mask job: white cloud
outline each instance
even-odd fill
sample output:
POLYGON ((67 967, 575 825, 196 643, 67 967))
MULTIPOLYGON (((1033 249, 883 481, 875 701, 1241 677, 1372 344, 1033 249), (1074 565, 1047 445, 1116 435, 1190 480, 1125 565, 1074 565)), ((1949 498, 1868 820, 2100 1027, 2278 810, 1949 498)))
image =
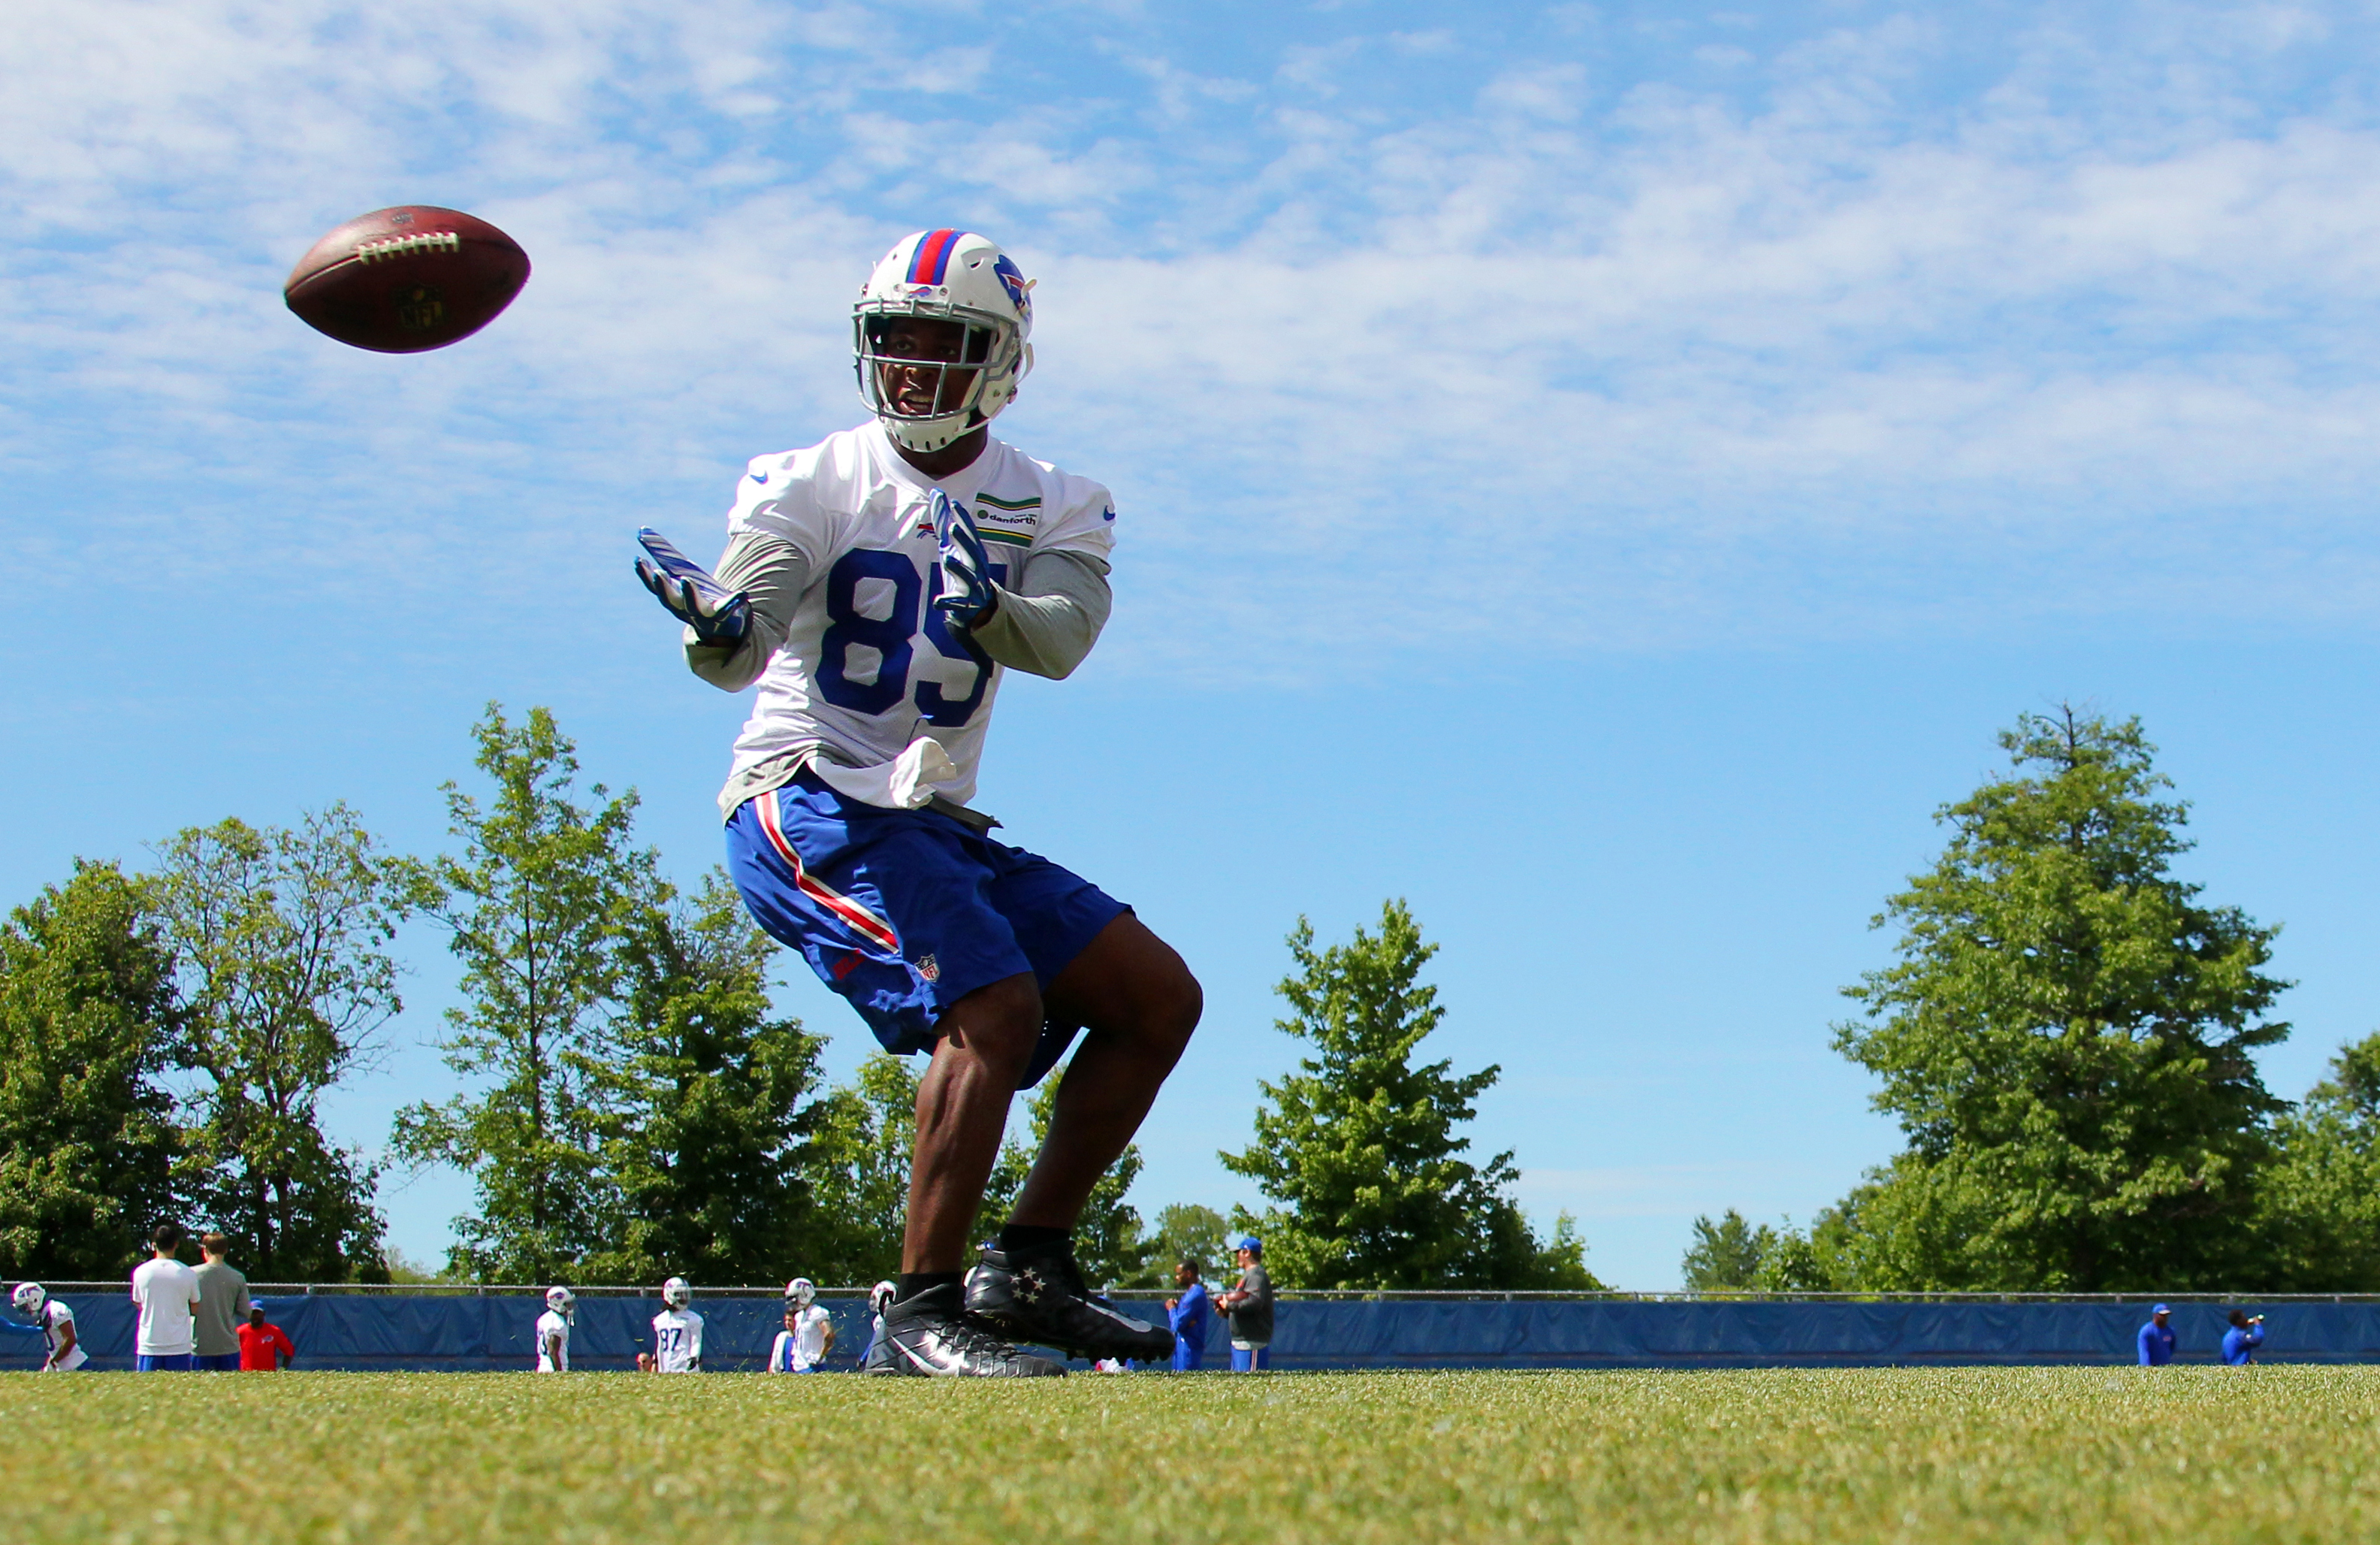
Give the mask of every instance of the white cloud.
POLYGON ((1759 53, 1747 26, 1681 41, 1681 81, 1703 44, 1742 50, 1726 96, 1654 74, 1628 82, 1591 41, 1492 68, 1427 26, 1276 48, 1265 87, 1167 49, 1139 13, 1065 12, 1076 54, 1025 55, 989 18, 944 14, 924 52, 871 8, 434 3, 407 8, 37 3, 1 43, 0 206, 19 239, 0 263, 0 459, 49 486, 128 453, 173 493, 24 518, 20 540, 170 582, 238 533, 334 571, 361 554, 473 554, 562 586, 612 582, 615 529, 665 499, 704 523, 743 455, 809 438, 852 417, 842 300, 882 246, 929 214, 991 225, 1040 275, 1042 360, 1014 420, 1021 442, 1113 482, 1125 499, 1129 596, 1111 649, 1144 669, 1196 670, 1222 629, 1287 675, 1426 658, 1516 670, 1532 651, 2006 627, 2012 619, 2131 614, 2369 627, 2379 562, 2361 509, 2374 475, 2380 134, 2336 27, 2307 12, 2211 13, 2138 46, 2037 27, 1983 80, 1930 86, 1961 41, 1908 19, 1835 29, 1759 53), (374 203, 431 197, 471 204, 529 245, 538 274, 513 315, 452 355, 391 362, 325 347, 279 311, 277 282, 315 230, 374 203), (1371 70, 1442 75, 1436 91, 1378 90, 1371 70), (388 467, 436 492, 387 503, 388 467))

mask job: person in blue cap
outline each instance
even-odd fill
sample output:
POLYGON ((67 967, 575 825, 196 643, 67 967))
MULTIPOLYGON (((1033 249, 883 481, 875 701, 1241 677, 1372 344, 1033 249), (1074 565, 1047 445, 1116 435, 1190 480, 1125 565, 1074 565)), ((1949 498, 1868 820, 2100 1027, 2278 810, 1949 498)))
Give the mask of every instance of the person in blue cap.
POLYGON ((1238 1240, 1234 1257, 1242 1273, 1236 1286, 1214 1300, 1230 1327, 1233 1372, 1262 1371, 1269 1367, 1269 1343, 1273 1334, 1274 1294, 1263 1265, 1261 1241, 1251 1235, 1238 1240))
POLYGON ((2145 1367, 2164 1366, 2173 1359, 2178 1340, 2169 1325, 2170 1308, 2161 1302, 2154 1307, 2150 1320, 2140 1328, 2137 1338, 2139 1364, 2145 1367))
POLYGON ((2262 1315, 2251 1317, 2236 1307, 2228 1313, 2229 1326, 2222 1338, 2221 1350, 2225 1363, 2231 1366, 2247 1366, 2252 1362, 2255 1349, 2261 1346, 2265 1339, 2262 1315))

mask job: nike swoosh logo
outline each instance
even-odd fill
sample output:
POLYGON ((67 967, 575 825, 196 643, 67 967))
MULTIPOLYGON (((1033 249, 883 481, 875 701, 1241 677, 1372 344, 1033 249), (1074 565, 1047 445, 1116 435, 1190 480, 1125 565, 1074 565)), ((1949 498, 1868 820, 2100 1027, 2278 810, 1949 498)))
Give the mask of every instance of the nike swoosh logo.
POLYGON ((756 483, 765 484, 769 480, 769 474, 764 472, 753 472, 749 474, 756 483))

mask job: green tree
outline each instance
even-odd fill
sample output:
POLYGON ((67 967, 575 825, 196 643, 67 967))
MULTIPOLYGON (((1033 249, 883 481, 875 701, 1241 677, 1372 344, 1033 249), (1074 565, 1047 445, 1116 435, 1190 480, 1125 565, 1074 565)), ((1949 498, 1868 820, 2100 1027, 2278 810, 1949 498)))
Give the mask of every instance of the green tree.
POLYGON ((2380 1291, 2380 1033, 2343 1047, 2330 1064, 2330 1076, 2313 1089, 2300 1108, 2277 1123, 2275 1157, 2259 1177, 2260 1203, 2267 1253, 2264 1273, 2239 1286, 2274 1291, 2367 1293, 2380 1291))
POLYGON ((1120 1280, 1123 1285, 1138 1288, 1171 1288, 1174 1265, 1185 1259, 1196 1260, 1209 1279, 1226 1271, 1232 1259, 1229 1222, 1222 1212, 1202 1205, 1176 1203, 1160 1209, 1148 1240, 1146 1259, 1140 1271, 1120 1280))
POLYGON ((728 877, 714 870, 697 899, 655 906, 627 947, 628 987, 625 1012, 609 1034, 606 1055, 582 1064, 589 1097, 601 1109, 602 1186, 614 1215, 606 1223, 604 1247, 580 1263, 590 1279, 644 1282, 676 1271, 709 1283, 765 1283, 808 1269, 816 1219, 808 1171, 816 1109, 801 1103, 816 1084, 820 1043, 795 1020, 771 1014, 766 973, 776 945, 751 921, 728 877))
POLYGON ((318 1125, 322 1092, 369 1064, 374 1033, 401 1008, 395 962, 383 950, 401 914, 402 866, 380 852, 351 809, 336 805, 293 828, 257 830, 236 819, 184 831, 164 845, 151 890, 162 936, 176 953, 181 1001, 173 1058, 207 1079, 191 1098, 192 1198, 199 1217, 244 1243, 249 1271, 271 1280, 382 1280, 382 1220, 372 1205, 374 1173, 358 1152, 328 1143, 318 1125))
POLYGON ((815 1106, 815 1125, 806 1166, 820 1223, 812 1234, 814 1257, 804 1271, 817 1282, 857 1284, 898 1276, 912 1158, 918 1079, 905 1060, 878 1051, 862 1061, 852 1085, 835 1089, 815 1106))
MULTIPOLYGON (((1136 1144, 1131 1145, 1096 1182, 1074 1234, 1074 1249, 1086 1281, 1095 1288, 1131 1282, 1142 1274, 1153 1242, 1144 1236, 1140 1214, 1123 1199, 1144 1165, 1136 1144)), ((1067 1070, 1063 1064, 1050 1072, 1026 1098, 1026 1134, 1020 1139, 1012 1122, 978 1210, 975 1235, 989 1241, 1008 1218, 1050 1129, 1057 1094, 1067 1070)))
POLYGON ((1847 990, 1866 1018, 1836 1027, 1836 1049, 1884 1080, 1874 1103, 1899 1117, 1910 1145, 1857 1196, 1849 1265, 1864 1287, 1923 1289, 2144 1291, 2230 1285, 2251 1268, 2254 1171, 2267 1150, 2267 1120, 2283 1106, 2262 1085, 2251 1053, 2285 1038, 2289 1027, 2264 1017, 2285 983, 2264 973, 2275 933, 2233 908, 2209 908, 2169 868, 2182 851, 2187 806, 2157 797, 2168 787, 2136 720, 2117 724, 2068 709, 2056 716, 2027 715, 1999 737, 2013 771, 1937 814, 1952 836, 1937 864, 1889 900, 1875 926, 1898 923, 1897 961, 1847 990))
POLYGON ((1729 1209, 1716 1223, 1706 1216, 1697 1216, 1693 1225, 1694 1239, 1682 1257, 1681 1268, 1686 1289, 1699 1292, 1745 1290, 1755 1287, 1764 1258, 1776 1247, 1777 1232, 1766 1224, 1753 1226, 1738 1210, 1729 1209))
POLYGON ((615 799, 595 784, 591 807, 575 799, 576 749, 542 707, 516 726, 492 703, 474 731, 478 767, 495 786, 486 808, 452 784, 444 785, 452 833, 463 842, 460 855, 442 856, 417 878, 415 905, 449 929, 467 1004, 448 1011, 443 1060, 474 1087, 442 1104, 417 1102, 397 1113, 392 1148, 407 1163, 448 1163, 472 1175, 480 1210, 458 1221, 453 1267, 481 1281, 581 1280, 577 1263, 604 1245, 603 1113, 589 1070, 607 1055, 606 1031, 628 975, 627 944, 663 895, 652 852, 632 846, 633 791, 615 799))
POLYGON ((146 887, 113 864, 78 862, 72 879, 14 910, 0 927, 0 1274, 92 1280, 118 1277, 140 1257, 139 1235, 176 1212, 173 1181, 179 1148, 170 1096, 161 1082, 173 1033, 172 958, 147 918, 146 887))
POLYGON ((1443 1017, 1434 989, 1417 984, 1420 969, 1434 954, 1402 901, 1385 903, 1377 937, 1358 929, 1352 943, 1318 951, 1305 918, 1287 940, 1297 969, 1276 987, 1293 1013, 1276 1027, 1317 1050, 1280 1082, 1259 1085, 1269 1104, 1256 1113, 1256 1140, 1246 1150, 1220 1155, 1226 1168, 1253 1179, 1275 1205, 1259 1217, 1235 1209, 1234 1226, 1253 1227, 1265 1239, 1268 1268, 1284 1286, 1366 1289, 1592 1287, 1582 1244, 1566 1218, 1549 1241, 1539 1241, 1507 1192, 1518 1176, 1507 1151, 1476 1165, 1460 1156, 1471 1146, 1454 1128, 1474 1117, 1474 1100, 1500 1076, 1497 1066, 1456 1077, 1445 1060, 1415 1068, 1412 1054, 1443 1017))

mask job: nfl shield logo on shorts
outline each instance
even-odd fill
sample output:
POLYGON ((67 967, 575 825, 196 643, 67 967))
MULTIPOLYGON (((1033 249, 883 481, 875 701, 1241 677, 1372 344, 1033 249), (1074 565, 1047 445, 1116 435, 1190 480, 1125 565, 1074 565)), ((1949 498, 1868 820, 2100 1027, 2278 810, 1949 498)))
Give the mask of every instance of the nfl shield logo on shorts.
POLYGON ((929 953, 921 956, 916 963, 916 969, 919 977, 928 983, 939 981, 940 970, 935 955, 929 953))

